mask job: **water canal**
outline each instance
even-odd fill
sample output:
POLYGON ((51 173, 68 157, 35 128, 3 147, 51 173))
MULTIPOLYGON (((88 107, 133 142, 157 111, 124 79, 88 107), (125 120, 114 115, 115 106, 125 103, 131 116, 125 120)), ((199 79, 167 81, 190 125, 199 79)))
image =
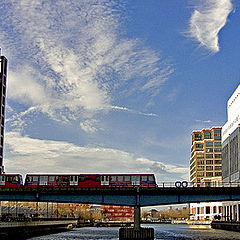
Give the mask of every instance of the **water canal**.
MULTIPOLYGON (((240 233, 228 231, 211 229, 210 226, 196 226, 182 225, 160 224, 158 225, 144 225, 144 227, 153 227, 155 230, 155 239, 158 240, 231 240, 229 239, 240 240, 240 233)), ((107 240, 109 239, 114 240, 118 240, 118 232, 119 228, 115 227, 103 228, 95 228, 91 227, 89 228, 77 228, 67 232, 55 234, 39 237, 31 238, 31 240, 77 240, 75 239, 84 240, 107 240)))

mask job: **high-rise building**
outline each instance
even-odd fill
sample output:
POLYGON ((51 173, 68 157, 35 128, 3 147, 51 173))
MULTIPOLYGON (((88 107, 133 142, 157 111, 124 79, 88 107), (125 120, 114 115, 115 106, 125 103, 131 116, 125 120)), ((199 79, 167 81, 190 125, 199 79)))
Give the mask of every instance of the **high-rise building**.
MULTIPOLYGON (((1 133, 0 152, 0 174, 4 172, 3 159, 3 154, 4 136, 4 128, 5 112, 6 94, 6 88, 7 70, 7 59, 3 56, 0 56, 0 65, 1 63, 0 69, 1 73, 0 71, 0 108, 1 129, 1 133)), ((1 52, 0 54, 1 55, 1 52)))
POLYGON ((197 187, 202 185, 206 186, 207 184, 211 185, 213 178, 217 178, 221 179, 222 173, 222 162, 221 131, 222 127, 215 127, 208 129, 196 130, 192 132, 192 144, 191 148, 190 171, 190 179, 191 183, 194 183, 197 187), (206 180, 209 179, 209 182, 206 180))

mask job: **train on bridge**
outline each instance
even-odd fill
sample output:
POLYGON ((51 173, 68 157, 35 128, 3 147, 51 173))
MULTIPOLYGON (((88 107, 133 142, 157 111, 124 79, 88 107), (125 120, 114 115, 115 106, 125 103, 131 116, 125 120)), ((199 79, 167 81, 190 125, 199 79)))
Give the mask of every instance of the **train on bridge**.
POLYGON ((156 180, 154 174, 27 174, 24 181, 22 174, 0 174, 0 187, 17 188, 23 187, 25 188, 48 187, 66 187, 83 188, 88 187, 88 188, 125 187, 138 187, 155 188, 157 187, 156 180))

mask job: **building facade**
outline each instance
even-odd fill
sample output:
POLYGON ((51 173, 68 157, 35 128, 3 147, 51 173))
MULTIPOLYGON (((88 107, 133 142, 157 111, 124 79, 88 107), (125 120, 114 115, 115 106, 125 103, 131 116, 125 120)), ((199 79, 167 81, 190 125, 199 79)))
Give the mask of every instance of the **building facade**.
MULTIPOLYGON (((190 169, 190 182, 196 186, 200 186, 204 179, 210 179, 213 177, 222 177, 222 157, 221 134, 221 127, 214 127, 209 129, 196 130, 192 132, 192 144, 191 148, 190 169)), ((211 184, 212 180, 210 180, 209 185, 211 184)), ((207 184, 206 180, 203 184, 207 184)))
MULTIPOLYGON (((1 133, 0 150, 0 174, 4 172, 3 161, 3 154, 4 136, 4 131, 5 113, 6 95, 6 89, 7 71, 7 59, 3 56, 0 56, 0 78, 0 115, 1 123, 0 128, 1 133)), ((0 54, 1 55, 1 52, 0 54)))
MULTIPOLYGON (((227 103, 227 121, 224 125, 222 129, 222 145, 223 149, 222 154, 222 172, 223 184, 227 186, 231 184, 236 184, 240 183, 240 162, 239 164, 240 158, 240 119, 240 84, 229 99, 227 103)), ((240 201, 232 201, 230 202, 223 202, 223 219, 226 221, 240 221, 240 201)))

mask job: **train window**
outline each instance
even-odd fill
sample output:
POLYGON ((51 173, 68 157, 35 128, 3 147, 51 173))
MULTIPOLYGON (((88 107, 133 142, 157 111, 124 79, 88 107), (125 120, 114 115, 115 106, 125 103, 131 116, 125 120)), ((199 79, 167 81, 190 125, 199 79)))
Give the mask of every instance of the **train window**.
POLYGON ((55 176, 49 176, 49 182, 54 182, 55 180, 55 176))
POLYGON ((96 176, 96 181, 99 182, 100 182, 100 177, 98 176, 96 176))
POLYGON ((33 181, 36 182, 34 181, 38 182, 38 176, 33 176, 33 181))
POLYGON ((111 176, 111 181, 114 182, 116 181, 116 176, 111 176))
POLYGON ((63 182, 68 182, 68 176, 63 176, 63 182))
POLYGON ((118 180, 119 182, 123 182, 123 176, 118 176, 118 180))
POLYGON ((154 181, 154 180, 153 176, 150 176, 148 177, 149 181, 154 181))
POLYGON ((141 180, 143 181, 147 181, 147 176, 141 176, 141 180))
POLYGON ((61 176, 56 176, 56 182, 60 182, 61 180, 61 176))
POLYGON ((125 176, 125 181, 130 181, 130 176, 125 176))
POLYGON ((85 181, 85 176, 79 176, 79 182, 81 182, 85 181))
POLYGON ((7 176, 6 181, 8 182, 12 182, 12 177, 11 176, 7 176))
POLYGON ((0 176, 0 181, 5 181, 5 176, 0 176))
POLYGON ((106 176, 106 181, 109 181, 109 176, 106 176))
POLYGON ((14 176, 13 179, 13 181, 18 181, 18 177, 16 176, 14 176))

